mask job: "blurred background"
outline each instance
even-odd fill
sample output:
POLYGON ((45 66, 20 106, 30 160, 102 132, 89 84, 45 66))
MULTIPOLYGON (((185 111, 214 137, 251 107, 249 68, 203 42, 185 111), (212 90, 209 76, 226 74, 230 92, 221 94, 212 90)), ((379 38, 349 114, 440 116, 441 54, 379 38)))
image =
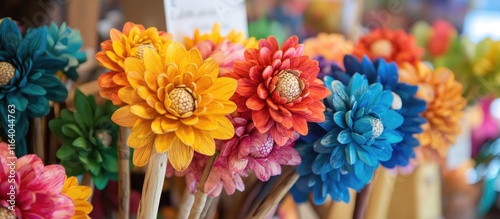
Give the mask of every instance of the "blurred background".
MULTIPOLYGON (((431 24, 438 19, 444 19, 453 25, 460 35, 465 36, 475 43, 487 37, 500 41, 500 1, 496 0, 247 0, 248 34, 257 38, 263 38, 274 34, 279 42, 295 34, 303 40, 323 32, 343 34, 348 40, 353 41, 371 29, 385 27, 393 29, 403 29, 409 33, 417 21, 424 21, 431 24)), ((442 188, 455 188, 450 190, 442 189, 442 210, 446 218, 473 218, 468 215, 478 215, 482 218, 500 218, 500 199, 497 194, 500 189, 500 141, 498 137, 500 114, 500 99, 488 98, 477 104, 471 116, 477 125, 470 130, 450 151, 448 161, 449 172, 440 169, 439 180, 425 179, 428 184, 442 183, 442 188), (475 163, 463 165, 471 159, 475 163), (471 211, 480 213, 466 214, 471 211), (480 119, 473 116, 480 114, 480 119), (479 145, 475 150, 472 145, 479 145)), ((87 62, 79 68, 80 78, 74 85, 84 89, 87 84, 104 72, 93 57, 100 48, 99 43, 109 37, 109 29, 114 28, 120 29, 127 20, 147 26, 154 26, 161 30, 166 30, 166 26, 163 0, 149 0, 145 1, 125 0, 0 0, 0 17, 9 17, 20 22, 25 28, 46 25, 53 21, 59 24, 65 21, 73 28, 79 29, 84 40, 84 48, 89 58, 87 62)), ((112 199, 117 192, 116 184, 111 184, 106 189, 94 195, 94 207, 93 218, 101 218, 114 213, 106 212, 116 207, 117 200, 112 199)), ((165 219, 172 214, 171 202, 178 199, 181 195, 169 189, 172 181, 166 181, 163 206, 165 219)), ((132 176, 132 187, 138 192, 142 187, 143 173, 137 169, 132 176)), ((281 212, 292 214, 297 207, 286 200, 281 212)), ((135 210, 141 194, 137 192, 132 195, 131 209, 135 210)), ((88 87, 87 93, 98 93, 93 85, 88 87)), ((398 205, 390 206, 395 209, 398 205)))

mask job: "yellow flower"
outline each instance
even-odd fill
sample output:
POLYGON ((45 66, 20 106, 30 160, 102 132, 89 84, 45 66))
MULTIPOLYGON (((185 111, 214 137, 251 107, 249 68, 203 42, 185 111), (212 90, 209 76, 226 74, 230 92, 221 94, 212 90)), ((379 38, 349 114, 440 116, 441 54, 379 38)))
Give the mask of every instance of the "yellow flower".
POLYGON ((426 101, 428 105, 426 110, 423 115, 429 122, 423 125, 424 132, 416 136, 422 146, 429 147, 437 151, 444 158, 450 145, 454 143, 457 135, 461 133, 460 122, 462 115, 462 111, 466 105, 466 101, 462 96, 463 89, 461 84, 455 80, 454 74, 451 70, 441 67, 433 71, 429 66, 422 62, 417 62, 414 66, 406 62, 400 66, 400 80, 407 83, 418 86, 417 96, 426 101))
POLYGON ((65 180, 64 186, 61 193, 67 196, 73 200, 75 213, 71 219, 91 219, 88 215, 92 211, 93 207, 88 201, 92 193, 91 187, 85 186, 79 186, 77 177, 70 177, 65 180))
POLYGON ((173 41, 166 47, 164 59, 153 49, 145 48, 144 53, 144 59, 132 58, 127 58, 125 62, 125 71, 131 86, 120 89, 118 96, 127 104, 119 109, 113 114, 112 119, 116 124, 133 129, 128 139, 128 146, 135 148, 133 162, 137 166, 147 165, 153 146, 157 153, 169 152, 169 161, 176 170, 181 171, 187 168, 192 159, 194 151, 204 155, 212 156, 215 152, 215 144, 214 139, 228 139, 233 137, 234 129, 230 121, 225 116, 236 110, 236 104, 229 100, 235 91, 237 84, 236 80, 224 77, 218 77, 219 67, 213 59, 209 58, 203 61, 200 51, 196 49, 186 50, 182 44, 173 41))
POLYGON ((221 28, 220 24, 216 23, 213 27, 211 33, 201 34, 199 29, 195 29, 194 36, 193 38, 185 37, 185 44, 188 49, 192 48, 199 42, 203 41, 208 40, 212 41, 215 45, 222 43, 226 40, 233 43, 237 43, 242 45, 246 48, 258 48, 258 41, 253 37, 247 39, 243 32, 232 30, 230 32, 227 36, 221 36, 221 28))
POLYGON ((478 44, 476 52, 476 58, 473 63, 473 71, 476 75, 484 77, 490 74, 496 74, 500 73, 498 69, 500 58, 500 41, 494 41, 490 38, 486 38, 478 44))

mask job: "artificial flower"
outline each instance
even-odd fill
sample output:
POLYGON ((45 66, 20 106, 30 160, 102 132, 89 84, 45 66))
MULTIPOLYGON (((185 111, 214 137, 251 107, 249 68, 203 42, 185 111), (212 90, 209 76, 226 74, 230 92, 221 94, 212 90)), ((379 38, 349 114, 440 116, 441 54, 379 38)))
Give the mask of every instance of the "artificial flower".
POLYGON ((62 61, 54 58, 46 57, 42 58, 41 54, 46 50, 47 33, 45 28, 30 29, 25 37, 23 38, 18 27, 14 21, 5 18, 0 26, 0 114, 2 115, 1 124, 5 131, 10 127, 14 126, 15 132, 14 138, 16 142, 16 152, 19 157, 27 153, 25 137, 28 129, 28 117, 39 117, 47 115, 50 111, 49 100, 57 102, 61 102, 65 100, 67 95, 67 91, 65 87, 59 79, 45 70, 62 61), (7 115, 13 115, 9 118, 7 115))
POLYGON ((370 59, 374 60, 378 58, 383 58, 387 61, 393 61, 399 64, 407 62, 414 63, 420 60, 424 54, 424 50, 416 45, 415 40, 412 36, 406 33, 402 30, 395 30, 395 31, 385 28, 378 29, 375 29, 366 35, 361 37, 354 46, 353 54, 361 60, 366 54, 370 59))
POLYGON ((67 26, 64 21, 59 28, 53 21, 48 28, 47 47, 45 51, 46 55, 57 58, 63 61, 64 65, 61 69, 55 69, 55 71, 61 70, 66 76, 72 80, 76 81, 78 78, 78 74, 76 70, 78 66, 82 63, 86 61, 86 53, 80 50, 83 44, 81 36, 78 30, 74 30, 67 26))
POLYGON ((62 166, 57 164, 45 166, 40 158, 31 154, 16 158, 9 149, 7 143, 0 143, 0 206, 14 210, 13 212, 17 218, 22 219, 40 218, 49 219, 62 219, 71 218, 74 214, 74 205, 71 199, 62 193, 65 180, 65 172, 62 166), (9 193, 14 193, 15 199, 15 204, 10 204, 11 196, 9 193), (11 174, 11 168, 15 168, 15 174, 11 174))
POLYGON ((63 145, 58 149, 56 154, 64 167, 68 176, 77 176, 89 172, 97 189, 101 190, 105 188, 109 180, 118 180, 118 166, 118 126, 111 121, 111 116, 117 108, 110 101, 106 101, 103 105, 97 106, 93 96, 86 96, 76 88, 74 95, 74 103, 76 111, 73 112, 66 109, 62 109, 60 118, 55 118, 49 122, 49 129, 62 141, 63 145))
POLYGON ((75 207, 74 208, 75 213, 70 219, 90 219, 89 215, 93 208, 90 202, 88 201, 92 194, 92 189, 87 186, 79 186, 77 177, 70 177, 65 180, 61 193, 65 195, 70 198, 73 202, 75 207))
POLYGON ((143 58, 144 50, 146 48, 153 48, 161 54, 165 54, 161 51, 165 45, 169 45, 165 43, 171 41, 172 36, 153 27, 145 29, 143 25, 135 24, 131 22, 126 22, 121 33, 118 29, 110 29, 110 40, 107 40, 101 43, 101 51, 96 54, 96 58, 99 64, 110 70, 98 77, 98 82, 100 89, 100 95, 105 98, 111 100, 116 105, 120 105, 124 102, 118 97, 118 91, 123 87, 130 86, 124 70, 124 63, 126 58, 130 57, 143 58))
POLYGON ((227 40, 223 42, 218 44, 214 44, 211 40, 206 40, 200 42, 196 44, 195 48, 199 49, 202 55, 202 59, 213 58, 219 66, 219 76, 223 76, 228 73, 233 71, 233 63, 238 60, 244 60, 244 54, 245 48, 241 45, 236 43, 232 43, 227 40))
POLYGON ((294 135, 295 131, 302 135, 308 134, 307 122, 321 122, 325 119, 323 113, 325 106, 321 100, 331 94, 324 86, 322 81, 316 78, 319 70, 317 61, 312 60, 306 56, 302 56, 303 45, 298 44, 298 38, 294 36, 286 40, 280 48, 275 38, 271 36, 266 39, 259 40, 259 49, 246 49, 245 54, 245 61, 235 61, 234 66, 234 72, 230 75, 238 80, 238 87, 232 99, 237 103, 239 112, 246 112, 251 111, 253 123, 260 133, 268 132, 279 146, 285 145, 294 135))
POLYGON ((380 83, 383 87, 383 89, 391 91, 393 96, 393 101, 391 105, 391 109, 396 111, 403 117, 404 121, 402 125, 395 129, 403 137, 402 141, 392 144, 392 154, 390 159, 381 163, 384 167, 393 168, 397 166, 402 167, 406 166, 411 158, 415 158, 414 148, 420 145, 415 135, 423 132, 421 126, 427 121, 420 115, 426 110, 426 102, 416 97, 418 87, 404 83, 398 82, 398 66, 394 63, 387 63, 382 58, 372 62, 365 56, 361 62, 352 56, 347 55, 344 60, 345 72, 339 68, 332 67, 333 72, 332 77, 343 82, 344 84, 348 84, 350 79, 354 74, 358 73, 366 76, 369 84, 380 83))
POLYGON ((195 151, 201 154, 210 156, 215 153, 215 139, 223 140, 232 138, 234 134, 234 129, 230 121, 224 116, 236 111, 236 104, 229 100, 236 89, 237 84, 236 80, 225 77, 218 77, 219 67, 213 59, 202 60, 201 54, 198 49, 187 50, 180 43, 172 42, 165 46, 164 60, 153 48, 145 48, 143 52, 144 59, 130 57, 125 60, 125 71, 131 86, 120 89, 118 94, 121 100, 127 104, 116 111, 111 119, 120 126, 132 128, 131 134, 128 139, 128 145, 135 149, 133 163, 137 166, 144 166, 147 162, 154 147, 157 153, 169 152, 169 160, 174 168, 179 171, 185 170, 191 162, 195 151))
POLYGON ((326 173, 320 174, 313 172, 312 167, 314 162, 319 153, 314 150, 314 143, 313 143, 300 140, 296 142, 296 148, 300 154, 302 162, 296 169, 297 173, 300 177, 291 189, 291 192, 295 201, 301 203, 308 201, 310 196, 309 195, 312 191, 313 204, 320 205, 324 203, 328 195, 335 201, 342 201, 348 203, 350 200, 349 188, 359 191, 367 184, 357 178, 354 173, 340 169, 334 169, 326 173))
POLYGON ((462 96, 462 86, 459 82, 455 81, 454 73, 450 70, 442 67, 432 70, 429 66, 419 61, 415 66, 407 63, 400 66, 400 75, 399 79, 403 82, 418 86, 417 97, 426 101, 428 106, 423 115, 428 122, 423 127, 424 131, 417 136, 421 146, 428 147, 438 151, 441 156, 445 156, 450 145, 454 143, 457 135, 461 132, 460 123, 462 115, 462 111, 466 104, 466 100, 462 96))
POLYGON ((301 139, 308 144, 297 147, 302 156, 303 162, 297 169, 297 173, 301 176, 300 183, 307 185, 298 185, 299 192, 295 197, 300 198, 307 188, 314 193, 315 203, 323 203, 328 193, 336 200, 349 201, 349 194, 346 188, 354 188, 358 191, 372 179, 374 172, 381 162, 387 161, 391 158, 393 149, 390 145, 402 142, 403 136, 395 130, 403 124, 403 117, 397 112, 391 108, 393 97, 391 90, 383 90, 382 84, 377 82, 370 85, 366 77, 356 73, 348 81, 347 86, 341 81, 328 76, 325 77, 325 83, 332 93, 326 100, 327 106, 325 113, 326 120, 321 123, 310 123, 311 133, 301 139), (311 146, 316 153, 311 153, 311 146))
POLYGON ((311 57, 315 57, 322 56, 325 60, 334 62, 342 66, 344 55, 352 53, 354 47, 352 42, 346 40, 344 36, 339 34, 332 34, 320 33, 315 37, 309 38, 303 41, 304 47, 304 52, 303 54, 311 57))
POLYGON ((195 47, 197 43, 207 40, 209 40, 216 45, 220 44, 227 40, 232 43, 236 43, 242 45, 246 48, 256 48, 258 44, 255 38, 251 37, 247 38, 243 32, 235 30, 231 30, 225 37, 221 33, 221 27, 219 23, 215 23, 212 29, 211 33, 201 34, 199 29, 195 29, 193 38, 185 37, 184 42, 187 49, 190 49, 195 47))

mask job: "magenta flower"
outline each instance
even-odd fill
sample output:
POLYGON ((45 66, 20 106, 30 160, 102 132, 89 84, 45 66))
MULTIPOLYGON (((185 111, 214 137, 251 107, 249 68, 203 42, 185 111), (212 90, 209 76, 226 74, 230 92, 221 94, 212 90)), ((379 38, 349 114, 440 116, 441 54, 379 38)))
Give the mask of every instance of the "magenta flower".
POLYGON ((0 206, 7 208, 13 206, 16 217, 20 219, 59 219, 70 218, 74 213, 74 205, 72 200, 65 195, 61 194, 65 180, 65 169, 60 165, 51 165, 45 166, 39 157, 35 155, 27 155, 17 159, 11 155, 7 144, 2 142, 0 145, 0 206), (9 193, 15 193, 15 206, 10 203, 11 197, 9 193), (15 172, 11 170, 11 162, 15 161, 15 172))
POLYGON ((219 77, 233 71, 233 65, 234 61, 240 60, 244 60, 244 54, 245 48, 241 45, 236 43, 232 43, 227 40, 220 44, 216 45, 210 40, 205 40, 197 43, 195 47, 201 51, 202 57, 204 59, 210 58, 210 57, 214 59, 219 66, 219 77))

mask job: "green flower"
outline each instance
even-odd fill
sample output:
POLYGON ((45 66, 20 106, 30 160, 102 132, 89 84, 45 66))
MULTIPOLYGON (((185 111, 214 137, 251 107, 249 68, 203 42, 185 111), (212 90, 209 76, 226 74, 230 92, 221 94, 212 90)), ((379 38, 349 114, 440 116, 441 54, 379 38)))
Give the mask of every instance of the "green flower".
POLYGON ((63 145, 57 152, 57 157, 61 160, 61 164, 65 167, 68 176, 75 176, 83 174, 89 171, 97 188, 101 190, 105 188, 109 180, 117 180, 118 164, 118 151, 117 144, 119 127, 111 121, 111 116, 117 108, 110 101, 106 101, 102 106, 97 106, 93 96, 85 96, 81 91, 76 90, 74 96, 74 102, 76 111, 72 112, 66 109, 62 109, 60 118, 53 119, 49 123, 50 130, 63 141, 63 145))

